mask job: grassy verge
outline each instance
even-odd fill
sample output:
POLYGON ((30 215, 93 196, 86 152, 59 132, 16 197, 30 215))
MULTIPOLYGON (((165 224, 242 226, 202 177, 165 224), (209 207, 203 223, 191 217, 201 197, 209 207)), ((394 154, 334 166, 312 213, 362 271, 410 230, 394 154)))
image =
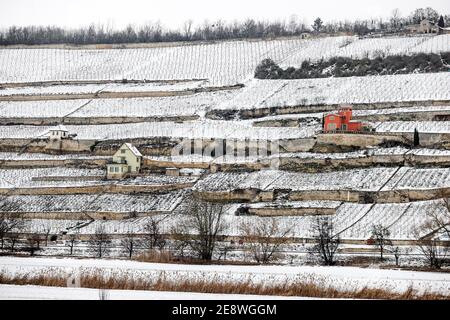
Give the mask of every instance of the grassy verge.
MULTIPOLYGON (((419 293, 411 287, 400 293, 391 292, 386 290, 365 287, 361 289, 341 290, 323 285, 314 279, 302 281, 270 284, 258 283, 251 281, 237 282, 225 281, 218 279, 203 280, 199 279, 187 279, 167 280, 163 272, 157 278, 145 277, 136 277, 124 274, 107 274, 97 271, 92 273, 82 274, 80 280, 80 286, 86 288, 107 289, 163 291, 232 294, 241 294, 287 296, 326 298, 377 299, 427 300, 449 300, 450 296, 433 293, 419 293)), ((33 285, 63 287, 67 287, 67 275, 56 275, 51 270, 21 275, 11 275, 4 273, 0 273, 0 283, 14 285, 33 285)))

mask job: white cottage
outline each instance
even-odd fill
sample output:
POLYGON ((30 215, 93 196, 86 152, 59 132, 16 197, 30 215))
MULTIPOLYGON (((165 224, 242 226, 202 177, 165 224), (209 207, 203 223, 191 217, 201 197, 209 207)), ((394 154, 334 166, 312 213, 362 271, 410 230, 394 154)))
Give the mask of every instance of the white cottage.
POLYGON ((134 175, 139 173, 142 163, 142 155, 136 147, 129 143, 124 143, 120 148, 113 156, 112 162, 107 164, 107 179, 120 179, 127 175, 134 175))
POLYGON ((56 126, 56 127, 49 129, 49 136, 50 140, 58 140, 70 138, 69 133, 65 126, 61 125, 56 126))

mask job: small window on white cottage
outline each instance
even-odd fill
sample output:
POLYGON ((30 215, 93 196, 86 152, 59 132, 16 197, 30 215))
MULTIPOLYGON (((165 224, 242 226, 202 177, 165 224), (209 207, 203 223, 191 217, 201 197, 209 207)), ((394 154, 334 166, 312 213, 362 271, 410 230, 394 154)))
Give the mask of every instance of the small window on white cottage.
POLYGON ((121 153, 124 154, 126 150, 125 149, 121 149, 121 153))

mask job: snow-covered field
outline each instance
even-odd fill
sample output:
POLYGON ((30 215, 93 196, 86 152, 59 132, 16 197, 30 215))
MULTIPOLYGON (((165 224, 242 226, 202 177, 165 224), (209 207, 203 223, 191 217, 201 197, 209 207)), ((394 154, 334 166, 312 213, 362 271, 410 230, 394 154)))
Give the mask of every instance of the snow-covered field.
POLYGON ((266 170, 249 173, 241 173, 221 172, 209 175, 200 181, 194 186, 194 190, 203 191, 229 191, 250 188, 256 188, 262 190, 289 189, 294 191, 309 190, 350 190, 373 191, 383 191, 405 189, 428 189, 450 187, 450 170, 446 168, 440 168, 424 169, 405 167, 398 168, 386 167, 375 167, 375 168, 347 170, 343 171, 319 173, 310 173, 292 172, 272 170, 266 170))
POLYGON ((98 177, 105 176, 105 171, 100 169, 85 169, 71 168, 58 167, 54 168, 23 169, 4 170, 0 169, 0 188, 9 188, 23 186, 49 186, 60 183, 71 183, 64 180, 60 181, 43 181, 38 178, 45 177, 79 177, 80 179, 91 177, 98 177))
MULTIPOLYGON (((45 226, 51 228, 53 234, 58 234, 87 221, 73 220, 71 213, 112 212, 119 212, 124 214, 143 213, 159 213, 152 217, 125 218, 121 220, 99 220, 88 223, 69 231, 69 233, 92 234, 101 226, 107 232, 112 235, 123 235, 128 233, 139 234, 145 233, 145 226, 153 219, 160 221, 159 225, 162 233, 170 233, 173 227, 184 223, 188 217, 182 211, 184 196, 182 192, 172 192, 167 194, 157 195, 119 195, 113 194, 99 195, 76 195, 40 196, 11 196, 7 198, 0 198, 0 209, 17 212, 67 213, 67 220, 37 219, 27 220, 22 231, 28 233, 37 232, 42 234, 45 226)), ((416 240, 417 236, 426 235, 427 231, 421 227, 433 216, 445 218, 450 215, 444 201, 440 200, 419 201, 408 203, 391 203, 363 204, 334 201, 293 201, 263 202, 247 204, 242 203, 226 204, 226 215, 223 216, 225 228, 220 234, 228 236, 242 236, 242 224, 268 221, 273 218, 250 215, 236 215, 237 211, 243 207, 254 208, 280 208, 284 209, 315 208, 335 209, 335 213, 331 215, 335 228, 335 233, 345 240, 360 240, 365 241, 371 237, 372 225, 381 224, 389 230, 391 239, 396 240, 416 240)), ((285 230, 289 230, 289 236, 305 239, 313 237, 312 226, 316 219, 314 215, 289 215, 273 217, 279 226, 280 237, 285 230)))
POLYGON ((50 100, 28 101, 16 101, 0 102, 0 118, 26 118, 77 117, 150 117, 173 116, 198 115, 203 115, 205 111, 213 108, 220 102, 225 101, 234 96, 234 91, 219 91, 217 92, 208 92, 188 95, 161 97, 133 98, 105 99, 97 99, 87 100, 83 99, 69 100, 50 100))
POLYGON ((449 35, 433 36, 397 37, 378 39, 359 39, 355 37, 331 37, 301 40, 296 38, 277 40, 261 40, 257 41, 245 40, 150 48, 88 50, 42 49, 0 49, 0 65, 5 66, 0 73, 0 82, 66 81, 73 80, 120 80, 125 79, 148 80, 171 80, 208 79, 210 84, 219 85, 241 83, 251 77, 257 64, 265 58, 271 58, 282 65, 297 66, 307 59, 314 60, 336 56, 344 56, 360 58, 366 56, 373 57, 380 53, 389 54, 410 54, 418 52, 433 52, 450 51, 449 35))
POLYGON ((53 168, 19 169, 0 169, 0 188, 5 188, 9 189, 16 188, 32 188, 61 187, 87 186, 108 184, 129 185, 141 185, 145 186, 154 185, 163 185, 177 183, 192 183, 196 181, 197 177, 180 176, 154 175, 139 176, 135 178, 121 181, 104 180, 106 171, 102 169, 85 169, 58 167, 53 168))
POLYGON ((0 152, 0 161, 5 160, 47 160, 51 161, 52 160, 73 160, 77 159, 82 160, 103 160, 111 159, 111 156, 94 156, 83 154, 71 154, 57 155, 41 153, 24 153, 20 154, 13 152, 0 152))
POLYGON ((218 109, 253 109, 273 107, 294 106, 321 104, 349 104, 395 102, 441 100, 450 100, 450 73, 444 72, 442 73, 394 75, 355 77, 283 80, 264 80, 252 79, 234 98, 219 104, 218 109))
POLYGON ((202 85, 206 83, 206 81, 185 81, 187 82, 170 83, 162 82, 140 83, 116 83, 94 84, 73 84, 67 85, 57 84, 49 86, 35 86, 9 87, 0 89, 0 96, 9 96, 28 95, 39 96, 54 95, 77 94, 91 94, 103 92, 144 92, 167 91, 179 91, 190 90, 202 87, 202 85))
MULTIPOLYGON (((244 140, 242 139, 267 140, 305 138, 311 137, 320 129, 320 125, 313 125, 300 128, 269 128, 253 127, 247 123, 236 121, 231 122, 225 121, 196 121, 183 123, 169 122, 150 122, 118 124, 96 125, 67 125, 66 127, 69 133, 77 133, 77 139, 98 140, 125 139, 163 137, 197 139, 207 138, 230 139, 244 140)), ((13 125, 9 126, 0 126, 0 139, 11 138, 21 139, 43 137, 47 135, 49 130, 54 127, 48 126, 13 125)))
POLYGON ((180 116, 187 115, 204 114, 206 110, 212 109, 219 103, 227 100, 234 96, 234 91, 219 91, 217 92, 208 92, 191 95, 167 97, 143 98, 107 99, 94 99, 89 104, 69 115, 69 117, 142 117, 165 116, 180 116))
POLYGON ((60 275, 75 276, 81 273, 86 274, 100 270, 105 275, 112 274, 116 276, 125 275, 133 275, 134 279, 145 278, 156 279, 163 273, 166 280, 189 279, 197 279, 230 282, 244 282, 250 280, 256 283, 292 283, 304 281, 316 283, 324 287, 332 287, 343 290, 351 290, 365 287, 385 289, 395 292, 403 292, 411 286, 420 292, 432 292, 446 294, 450 294, 450 274, 446 273, 421 272, 349 267, 287 266, 247 266, 160 264, 118 260, 33 258, 0 257, 0 270, 8 274, 18 275, 23 274, 37 275, 48 270, 54 275, 60 275))
POLYGON ((450 121, 390 121, 388 122, 379 122, 375 123, 374 127, 377 132, 414 132, 414 129, 416 129, 421 133, 450 133, 450 121))
POLYGON ((12 212, 46 213, 65 212, 70 220, 70 212, 121 212, 126 213, 171 212, 179 204, 186 192, 182 191, 176 191, 167 193, 145 194, 130 195, 126 194, 92 194, 70 195, 17 195, 6 198, 0 197, 0 210, 12 212))

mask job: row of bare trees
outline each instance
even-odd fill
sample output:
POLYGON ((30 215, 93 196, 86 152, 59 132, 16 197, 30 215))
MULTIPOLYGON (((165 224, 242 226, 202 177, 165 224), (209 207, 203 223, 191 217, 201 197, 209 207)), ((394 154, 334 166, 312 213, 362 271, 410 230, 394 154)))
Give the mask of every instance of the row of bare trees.
POLYGON ((12 252, 16 251, 18 243, 21 242, 21 251, 28 251, 32 256, 37 251, 41 250, 42 246, 48 246, 51 231, 51 227, 50 223, 43 223, 39 226, 40 232, 38 233, 24 233, 25 225, 23 217, 23 213, 17 212, 0 211, 0 250, 8 250, 12 252))
POLYGON ((158 22, 139 26, 128 25, 123 30, 117 30, 107 25, 92 25, 82 28, 70 30, 55 26, 28 26, 24 27, 12 26, 6 30, 0 31, 0 45, 9 45, 24 44, 28 45, 43 44, 60 44, 64 43, 79 44, 99 44, 136 43, 179 41, 217 40, 253 38, 259 38, 300 35, 305 32, 324 32, 328 33, 345 32, 360 34, 376 31, 398 30, 405 26, 418 23, 423 19, 429 19, 436 22, 442 17, 442 23, 448 22, 450 18, 449 14, 441 16, 435 9, 429 7, 417 9, 407 16, 403 17, 398 9, 394 9, 388 19, 383 18, 349 21, 332 21, 325 23, 320 18, 316 18, 311 26, 308 26, 304 19, 299 19, 296 15, 292 15, 287 21, 265 21, 250 19, 240 22, 226 22, 222 20, 212 21, 206 21, 196 26, 192 20, 186 20, 178 30, 171 30, 164 27, 158 22))
MULTIPOLYGON (((187 203, 183 218, 180 223, 172 227, 166 239, 167 233, 161 230, 161 218, 151 216, 143 227, 143 232, 136 234, 129 231, 119 242, 119 249, 130 259, 134 257, 137 251, 154 251, 163 252, 170 243, 170 250, 182 257, 188 256, 207 261, 217 258, 226 258, 226 253, 234 247, 223 245, 223 236, 229 226, 227 222, 225 207, 222 203, 204 201, 192 198, 187 203)), ((283 246, 288 243, 292 234, 292 226, 281 225, 276 218, 253 219, 236 227, 245 243, 240 249, 250 253, 255 262, 265 264, 279 260, 282 256, 283 246)), ((418 250, 431 268, 440 268, 445 261, 448 251, 448 241, 436 241, 434 235, 438 234, 445 235, 450 239, 450 207, 448 198, 443 197, 447 208, 447 214, 440 211, 428 213, 428 220, 416 233, 418 250)), ((306 248, 308 253, 324 265, 334 265, 342 243, 330 216, 317 216, 311 225, 312 244, 306 248)), ((384 261, 386 253, 393 255, 398 266, 400 256, 405 254, 409 251, 393 245, 389 229, 381 224, 372 225, 371 242, 380 252, 380 260, 384 261)), ((0 212, 0 233, 1 249, 5 249, 5 239, 9 244, 9 250, 14 251, 19 240, 19 231, 23 225, 22 215, 0 212)), ((107 256, 113 247, 113 240, 104 225, 100 224, 88 241, 88 250, 96 257, 101 258, 107 256)), ((28 234, 24 242, 26 250, 32 255, 42 247, 43 243, 47 246, 51 227, 43 228, 40 234, 28 234)), ((75 233, 69 235, 66 242, 72 256, 79 235, 75 233)))

